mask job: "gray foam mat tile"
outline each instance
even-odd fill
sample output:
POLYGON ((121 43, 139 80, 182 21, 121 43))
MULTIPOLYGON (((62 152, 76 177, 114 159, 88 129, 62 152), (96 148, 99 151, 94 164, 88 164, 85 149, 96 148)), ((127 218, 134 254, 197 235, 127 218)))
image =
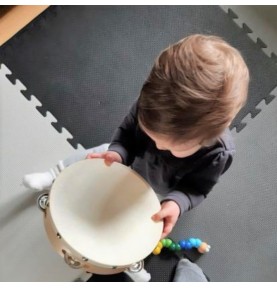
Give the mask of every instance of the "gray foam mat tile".
POLYGON ((55 252, 47 238, 43 223, 43 215, 37 206, 38 193, 26 189, 22 184, 22 176, 28 173, 44 171, 56 164, 58 160, 63 158, 75 151, 65 139, 71 135, 65 132, 61 134, 57 133, 50 124, 54 119, 48 115, 44 118, 38 112, 35 107, 40 105, 39 101, 33 96, 30 101, 25 99, 20 90, 24 89, 24 85, 17 80, 15 85, 11 84, 5 76, 11 72, 2 64, 0 70, 0 244, 1 248, 0 267, 0 282, 39 281, 73 281, 81 272, 68 267, 60 256, 55 252))

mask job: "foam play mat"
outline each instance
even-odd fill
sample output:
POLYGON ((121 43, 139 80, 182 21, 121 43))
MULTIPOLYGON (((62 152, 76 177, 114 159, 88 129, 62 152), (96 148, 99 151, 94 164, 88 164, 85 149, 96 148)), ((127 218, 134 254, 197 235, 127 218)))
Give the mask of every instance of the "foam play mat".
MULTIPOLYGON (((151 255, 145 260, 145 269, 151 273, 151 281, 171 281, 177 261, 184 255, 199 265, 212 281, 277 281, 277 212, 276 172, 277 168, 277 105, 276 94, 277 76, 276 57, 265 54, 263 50, 266 46, 260 37, 255 43, 248 35, 253 31, 246 23, 240 28, 234 21, 235 15, 232 10, 225 11, 219 6, 201 6, 50 6, 0 47, 1 147, 1 188, 0 213, 1 247, 5 247, 1 259, 12 259, 13 265, 0 272, 0 281, 72 281, 80 274, 66 266, 50 247, 43 233, 41 214, 36 207, 36 196, 21 186, 21 177, 27 173, 39 171, 51 167, 77 149, 81 150, 109 142, 114 132, 137 97, 157 55, 163 49, 187 35, 196 33, 217 35, 222 37, 241 52, 249 68, 251 77, 248 102, 234 120, 231 126, 237 149, 234 163, 202 204, 185 215, 180 219, 170 236, 177 241, 184 238, 199 237, 213 246, 210 253, 204 255, 188 252, 164 252, 157 256, 151 255), (23 266, 24 260, 33 248, 36 252, 34 257, 23 266), (21 238, 26 240, 21 250, 14 249, 21 238), (37 273, 38 264, 43 267, 37 273), (32 234, 35 226, 37 233, 32 234), (42 271, 49 271, 48 276, 42 271), (23 267, 21 272, 18 266, 23 267)), ((121 273, 114 275, 93 275, 88 281, 130 281, 127 275, 121 273)))

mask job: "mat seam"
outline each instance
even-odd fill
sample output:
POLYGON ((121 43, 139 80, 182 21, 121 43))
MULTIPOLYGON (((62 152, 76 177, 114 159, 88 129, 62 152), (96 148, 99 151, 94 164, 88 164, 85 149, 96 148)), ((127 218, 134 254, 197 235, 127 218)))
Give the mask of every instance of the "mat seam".
MULTIPOLYGON (((241 21, 241 17, 238 16, 231 8, 227 7, 222 7, 221 5, 221 8, 234 23, 242 30, 251 41, 260 48, 260 50, 264 53, 266 57, 270 58, 275 64, 276 66, 277 62, 277 55, 273 52, 269 53, 270 55, 269 54, 265 52, 268 50, 264 50, 270 47, 259 37, 255 33, 244 21, 242 21, 238 22, 234 20, 240 19, 241 21), (253 34, 256 39, 256 43, 253 39, 253 37, 250 37, 249 34, 253 34)), ((264 97, 253 109, 253 110, 248 112, 241 120, 238 125, 234 126, 231 130, 235 130, 236 133, 239 133, 247 126, 248 120, 254 119, 262 110, 261 106, 263 106, 263 101, 267 105, 268 105, 276 98, 277 94, 277 85, 276 85, 269 94, 264 97)))
POLYGON ((50 111, 42 109, 43 107, 42 103, 32 94, 27 94, 30 96, 26 97, 23 93, 29 92, 28 91, 25 85, 16 77, 15 78, 16 75, 12 73, 10 69, 0 60, 0 70, 5 76, 10 83, 16 87, 20 94, 24 96, 33 106, 38 111, 55 130, 64 137, 67 142, 72 145, 74 149, 84 149, 84 147, 79 143, 77 143, 71 133, 64 127, 60 126, 58 121, 53 115, 50 111), (61 127, 60 131, 55 127, 61 127), (11 82, 11 76, 13 80, 11 82), (42 111, 44 112, 46 113, 42 113, 42 111))

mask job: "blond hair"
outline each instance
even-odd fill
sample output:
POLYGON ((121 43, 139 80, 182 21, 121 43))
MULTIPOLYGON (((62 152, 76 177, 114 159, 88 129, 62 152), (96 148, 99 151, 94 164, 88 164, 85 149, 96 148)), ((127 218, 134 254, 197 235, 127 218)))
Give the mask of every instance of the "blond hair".
POLYGON ((247 98, 249 79, 248 69, 239 51, 219 37, 196 34, 189 36, 170 46, 159 54, 149 76, 142 88, 138 102, 138 117, 139 123, 149 130, 158 134, 169 136, 174 141, 183 141, 201 138, 203 142, 213 140, 218 137, 229 125, 235 116, 245 103, 247 98))

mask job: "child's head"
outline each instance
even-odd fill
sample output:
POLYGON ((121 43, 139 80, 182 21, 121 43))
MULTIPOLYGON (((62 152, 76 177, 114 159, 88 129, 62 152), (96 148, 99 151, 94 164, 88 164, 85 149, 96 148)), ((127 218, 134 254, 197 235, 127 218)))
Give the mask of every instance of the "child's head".
POLYGON ((200 145, 207 144, 220 136, 229 125, 246 101, 249 81, 249 74, 247 66, 239 52, 219 37, 195 34, 183 39, 164 50, 158 57, 147 80, 144 84, 138 102, 138 115, 139 123, 146 132, 175 144, 199 142, 200 145))

